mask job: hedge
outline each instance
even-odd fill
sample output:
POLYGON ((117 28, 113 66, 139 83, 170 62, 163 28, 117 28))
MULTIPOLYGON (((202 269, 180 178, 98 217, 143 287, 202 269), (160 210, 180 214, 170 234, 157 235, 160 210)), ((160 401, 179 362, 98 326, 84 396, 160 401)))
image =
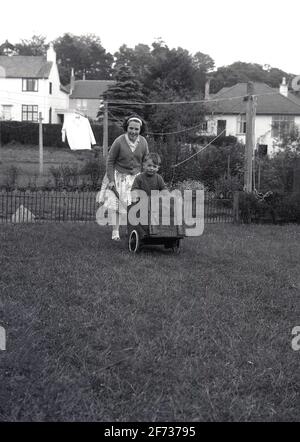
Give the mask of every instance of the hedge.
MULTIPOLYGON (((3 145, 14 142, 24 144, 39 145, 39 128, 37 123, 14 121, 1 121, 1 140, 3 145)), ((51 147, 68 147, 67 143, 62 142, 62 137, 61 132, 62 128, 62 124, 43 124, 43 145, 51 147)), ((110 146, 115 138, 124 132, 120 127, 115 124, 109 124, 108 131, 108 142, 110 146)), ((98 145, 102 145, 103 135, 103 125, 100 123, 91 123, 91 127, 98 145)))

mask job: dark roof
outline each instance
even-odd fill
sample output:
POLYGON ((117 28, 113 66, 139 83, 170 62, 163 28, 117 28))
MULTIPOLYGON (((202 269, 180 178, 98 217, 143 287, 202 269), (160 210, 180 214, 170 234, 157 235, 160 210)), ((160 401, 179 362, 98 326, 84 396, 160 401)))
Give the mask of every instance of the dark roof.
POLYGON ((288 98, 294 102, 295 103, 299 105, 300 105, 300 95, 298 95, 294 93, 288 92, 288 98))
POLYGON ((69 98, 74 99, 78 98, 79 99, 99 99, 108 88, 117 82, 113 80, 76 80, 74 89, 69 98))
POLYGON ((5 77, 10 78, 48 78, 52 67, 53 62, 48 62, 44 56, 0 56, 0 68, 4 69, 5 77))
POLYGON ((68 87, 61 85, 60 86, 60 90, 65 93, 69 94, 70 91, 68 87))
MULTIPOLYGON (((258 94, 257 101, 256 114, 265 115, 281 114, 296 115, 300 115, 300 100, 297 102, 289 97, 286 97, 279 93, 279 90, 270 87, 264 83, 254 83, 254 94, 258 94)), ((247 83, 239 83, 233 86, 221 89, 218 93, 210 96, 210 100, 219 99, 224 99, 238 97, 242 97, 234 99, 215 102, 207 103, 207 109, 215 113, 234 114, 246 113, 246 103, 242 98, 247 95, 247 83)))

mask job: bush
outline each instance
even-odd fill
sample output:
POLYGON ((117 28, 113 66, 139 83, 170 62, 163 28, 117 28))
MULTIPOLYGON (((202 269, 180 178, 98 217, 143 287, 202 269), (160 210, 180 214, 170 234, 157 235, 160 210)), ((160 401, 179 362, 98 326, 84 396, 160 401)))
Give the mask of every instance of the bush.
POLYGON ((81 173, 88 176, 90 180, 92 188, 97 189, 100 185, 105 173, 105 164, 104 159, 100 162, 98 158, 97 160, 91 160, 86 163, 81 170, 81 173))
POLYGON ((102 179, 105 173, 105 161, 103 157, 99 159, 90 160, 80 169, 78 169, 77 165, 71 165, 67 166, 62 164, 58 167, 51 167, 49 170, 51 174, 54 181, 54 187, 59 189, 63 188, 68 189, 72 189, 77 188, 93 190, 100 188, 102 179))
POLYGON ((4 182, 4 186, 7 188, 14 188, 17 186, 18 180, 19 177, 22 172, 23 171, 19 168, 13 165, 12 165, 4 171, 4 175, 5 177, 4 182))
POLYGON ((276 192, 268 192, 262 199, 253 193, 244 192, 240 192, 239 197, 239 205, 240 217, 244 223, 269 221, 274 223, 283 222, 295 222, 300 223, 300 194, 284 194, 276 192))
POLYGON ((214 187, 216 195, 223 198, 232 198, 233 196, 233 192, 237 191, 241 191, 243 187, 243 184, 241 178, 237 176, 232 176, 228 178, 225 176, 226 177, 221 177, 217 180, 214 183, 214 187))
POLYGON ((297 194, 291 194, 285 195, 282 199, 282 203, 276 207, 277 216, 282 220, 286 222, 293 222, 300 223, 300 193, 295 193, 297 194))
POLYGON ((187 190, 196 190, 198 189, 203 190, 204 188, 204 186, 202 182, 194 180, 185 180, 181 182, 177 182, 173 187, 182 191, 187 190))
MULTIPOLYGON (((159 153, 162 158, 161 173, 166 181, 179 182, 186 180, 202 181, 206 187, 213 191, 215 190, 214 183, 226 174, 229 166, 231 175, 239 177, 243 175, 244 161, 244 146, 237 143, 224 145, 224 143, 218 146, 214 144, 201 151, 206 144, 200 145, 193 145, 186 143, 175 142, 170 139, 165 142, 154 142, 153 150, 159 153)), ((236 141, 234 137, 229 138, 231 143, 236 141)))
POLYGON ((54 184, 56 188, 73 188, 78 186, 79 185, 80 177, 80 173, 78 169, 77 165, 65 166, 66 165, 61 165, 57 168, 52 166, 49 170, 54 180, 54 184))

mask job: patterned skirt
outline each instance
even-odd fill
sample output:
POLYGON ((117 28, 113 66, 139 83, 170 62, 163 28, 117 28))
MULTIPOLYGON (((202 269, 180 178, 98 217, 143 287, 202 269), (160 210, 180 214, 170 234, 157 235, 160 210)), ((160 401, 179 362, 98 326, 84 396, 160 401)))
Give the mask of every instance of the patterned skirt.
POLYGON ((97 196, 97 202, 104 205, 109 210, 115 211, 121 214, 127 214, 127 206, 131 204, 131 188, 133 184, 134 180, 137 175, 131 175, 118 172, 116 169, 114 173, 116 189, 120 197, 119 200, 112 190, 108 189, 109 180, 106 174, 103 179, 101 189, 97 196))

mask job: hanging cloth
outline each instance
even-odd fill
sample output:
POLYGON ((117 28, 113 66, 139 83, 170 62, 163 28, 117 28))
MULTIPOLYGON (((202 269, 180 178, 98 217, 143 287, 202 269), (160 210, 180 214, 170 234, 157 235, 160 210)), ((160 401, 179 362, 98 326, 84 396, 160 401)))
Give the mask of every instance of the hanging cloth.
POLYGON ((78 114, 73 113, 71 114, 67 114, 66 113, 62 130, 62 140, 64 143, 66 136, 68 141, 71 150, 91 150, 91 145, 96 144, 95 138, 88 119, 78 114))

